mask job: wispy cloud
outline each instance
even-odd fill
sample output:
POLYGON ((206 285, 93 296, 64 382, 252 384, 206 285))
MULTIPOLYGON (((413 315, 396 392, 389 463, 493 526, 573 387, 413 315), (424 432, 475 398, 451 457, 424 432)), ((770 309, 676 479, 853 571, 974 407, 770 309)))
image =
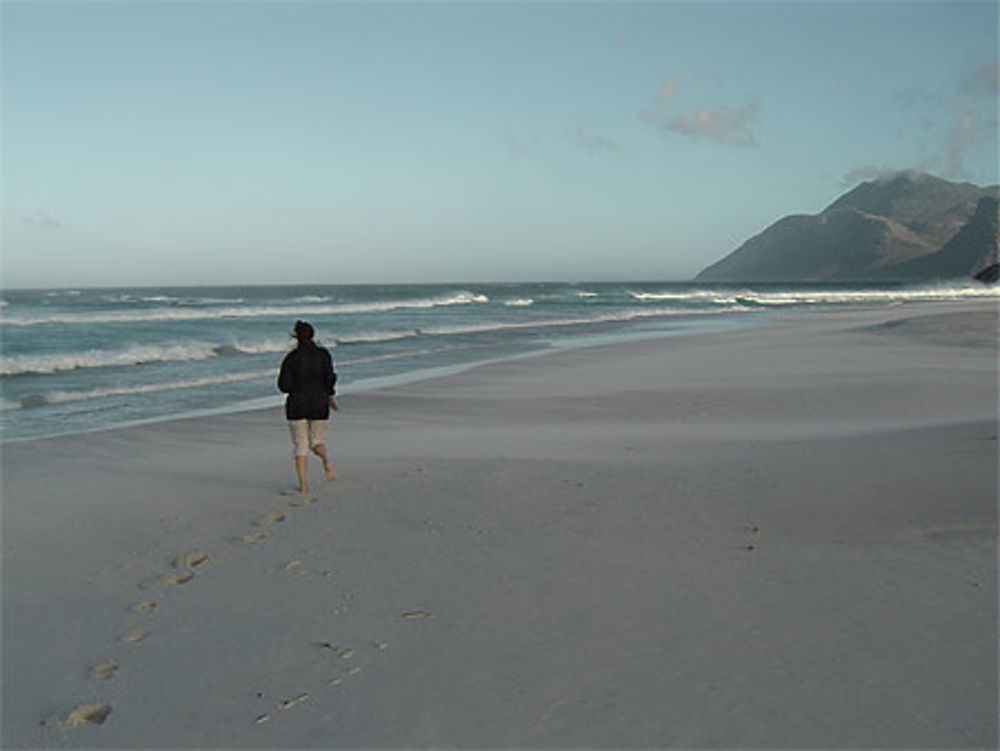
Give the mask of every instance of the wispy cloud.
POLYGON ((896 102, 908 108, 935 107, 939 106, 944 102, 944 98, 940 95, 921 88, 908 88, 899 90, 892 94, 892 99, 896 102))
POLYGON ((997 115, 998 71, 995 62, 978 66, 960 77, 955 93, 947 98, 947 125, 944 158, 944 169, 947 176, 957 178, 973 177, 973 173, 967 166, 973 150, 979 145, 996 141, 998 120, 997 115))
POLYGON ((511 130, 508 130, 505 135, 504 142, 508 155, 513 159, 522 159, 527 157, 532 153, 534 146, 539 140, 534 137, 523 137, 511 130))
POLYGON ((974 176, 967 166, 970 153, 974 147, 988 139, 995 139, 997 122, 995 112, 987 111, 980 103, 968 101, 961 97, 957 97, 950 101, 951 110, 944 159, 944 171, 947 176, 957 178, 965 178, 974 176))
POLYGON ((902 169, 898 167, 885 165, 881 166, 873 165, 859 165, 846 173, 841 180, 842 184, 847 187, 851 187, 865 181, 875 180, 879 181, 888 180, 900 175, 907 174, 917 174, 911 169, 902 169))
POLYGON ((975 150, 985 143, 995 142, 997 129, 997 99, 1000 80, 1000 68, 994 60, 970 68, 955 77, 952 90, 948 92, 926 90, 917 88, 896 92, 893 98, 911 113, 920 113, 920 119, 911 118, 911 125, 918 122, 933 140, 933 157, 925 160, 927 168, 940 171, 943 176, 955 179, 975 177, 976 173, 968 166, 975 150))
POLYGON ((618 153, 622 151, 621 145, 612 138, 591 132, 583 119, 575 119, 570 125, 568 134, 572 142, 587 153, 618 153))
POLYGON ((37 211, 32 215, 21 214, 19 217, 22 222, 30 226, 42 229, 55 230, 64 228, 64 224, 44 211, 37 211))
POLYGON ((705 138, 716 143, 747 147, 758 147, 758 142, 750 127, 751 122, 759 112, 759 105, 754 99, 738 109, 713 109, 705 107, 698 108, 691 113, 679 115, 664 125, 667 130, 697 138, 705 138))
POLYGON ((967 72, 960 80, 960 89, 968 93, 977 94, 983 94, 996 98, 1000 89, 1000 66, 995 61, 982 64, 967 72))
POLYGON ((689 77, 666 76, 663 80, 654 105, 650 108, 640 113, 641 118, 648 122, 661 126, 668 110, 682 86, 690 82, 689 77))
POLYGON ((676 96, 680 87, 685 84, 689 83, 690 79, 686 77, 679 77, 667 76, 664 80, 661 86, 658 98, 658 107, 663 110, 670 105, 676 96))
MULTIPOLYGON (((717 107, 701 106, 686 112, 676 112, 675 103, 681 88, 692 82, 690 77, 669 76, 664 78, 658 94, 655 106, 642 112, 641 117, 662 130, 693 138, 704 139, 715 143, 752 148, 760 145, 750 125, 760 111, 760 104, 753 97, 742 107, 717 107)), ((720 90, 724 87, 721 77, 715 73, 713 80, 715 89, 720 90)))

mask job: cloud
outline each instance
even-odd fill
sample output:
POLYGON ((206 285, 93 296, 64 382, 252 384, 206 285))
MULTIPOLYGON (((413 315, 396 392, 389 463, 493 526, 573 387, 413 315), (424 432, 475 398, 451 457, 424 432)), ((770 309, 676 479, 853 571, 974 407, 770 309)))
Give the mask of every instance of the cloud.
POLYGON ((665 117, 665 111, 671 106, 681 87, 690 82, 688 77, 665 76, 662 83, 654 106, 640 113, 641 118, 656 125, 662 125, 665 117))
MULTIPOLYGON (((760 110, 759 102, 752 98, 742 107, 732 108, 700 106, 690 112, 674 114, 674 105, 680 89, 691 83, 693 79, 689 77, 666 76, 660 88, 655 106, 640 113, 641 118, 662 130, 694 138, 703 138, 716 143, 746 147, 757 147, 759 143, 749 126, 760 110)), ((714 88, 720 92, 724 87, 724 80, 717 72, 712 78, 714 88)))
POLYGON ((947 98, 947 126, 943 168, 946 176, 954 178, 965 178, 974 177, 974 173, 966 165, 974 149, 981 144, 996 142, 997 124, 997 99, 1000 76, 995 60, 974 67, 958 77, 955 92, 947 98))
POLYGON ((898 90, 892 94, 892 99, 904 106, 910 108, 915 108, 938 107, 943 103, 944 99, 939 95, 920 88, 910 88, 898 90))
POLYGON ((982 94, 996 98, 1000 89, 1000 66, 995 62, 988 62, 980 65, 966 73, 960 80, 960 89, 970 94, 982 94))
POLYGON ((620 153, 623 149, 618 142, 608 137, 590 132, 584 120, 580 119, 572 123, 569 130, 569 138, 580 148, 589 153, 620 153))
POLYGON ((705 107, 698 108, 689 114, 683 114, 673 118, 663 126, 667 130, 695 138, 704 138, 717 143, 746 147, 757 147, 759 143, 749 126, 760 110, 759 104, 754 99, 741 108, 735 109, 713 109, 705 107))
POLYGON ((997 120, 997 100, 1000 78, 1000 69, 995 61, 989 61, 972 67, 957 75, 951 92, 933 91, 917 88, 897 91, 892 98, 908 110, 909 130, 918 125, 933 138, 932 157, 925 160, 927 168, 938 171, 945 177, 956 179, 975 178, 978 172, 966 166, 977 156, 973 153, 982 145, 996 142, 997 120))
POLYGON ((527 157, 532 153, 534 145, 538 142, 538 139, 533 137, 527 138, 520 136, 509 129, 505 135, 505 145, 509 156, 513 159, 522 159, 527 157))
POLYGON ((686 77, 669 77, 665 77, 659 93, 658 102, 658 107, 661 109, 668 107, 672 102, 681 86, 689 83, 690 79, 686 77))
POLYGON ((968 178, 974 175, 966 166, 970 152, 979 144, 996 137, 996 117, 973 103, 957 101, 952 104, 951 121, 948 128, 944 160, 944 171, 946 176, 954 178, 968 178))
POLYGON ((42 229, 55 230, 62 229, 64 226, 62 222, 51 216, 46 211, 37 211, 32 215, 20 215, 20 220, 24 223, 30 226, 42 229))
POLYGON ((882 180, 893 176, 901 171, 895 167, 868 165, 859 165, 846 173, 841 180, 842 184, 846 186, 852 186, 856 184, 870 180, 882 180))
POLYGON ((898 167, 891 166, 859 165, 847 172, 841 180, 842 185, 846 187, 852 187, 862 182, 871 181, 887 181, 902 175, 909 175, 917 178, 921 173, 919 164, 917 169, 902 169, 898 167))

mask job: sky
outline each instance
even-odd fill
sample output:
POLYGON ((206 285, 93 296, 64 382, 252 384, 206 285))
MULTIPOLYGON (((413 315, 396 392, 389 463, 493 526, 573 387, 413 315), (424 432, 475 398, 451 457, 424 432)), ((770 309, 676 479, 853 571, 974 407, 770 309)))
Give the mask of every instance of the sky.
POLYGON ((688 279, 788 213, 816 213, 858 183, 908 168, 985 186, 998 182, 997 125, 998 3, 994 2, 446 2, 4 2, 2 13, 2 233, 0 285, 6 288, 136 285, 668 280, 688 279))

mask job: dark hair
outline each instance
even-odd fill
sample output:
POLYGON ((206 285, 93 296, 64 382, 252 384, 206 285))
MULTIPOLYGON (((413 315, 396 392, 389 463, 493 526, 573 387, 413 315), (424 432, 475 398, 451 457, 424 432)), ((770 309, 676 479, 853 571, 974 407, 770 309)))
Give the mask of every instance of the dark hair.
POLYGON ((299 342, 310 341, 314 338, 314 328, 308 323, 301 320, 296 320, 294 327, 294 335, 299 342))

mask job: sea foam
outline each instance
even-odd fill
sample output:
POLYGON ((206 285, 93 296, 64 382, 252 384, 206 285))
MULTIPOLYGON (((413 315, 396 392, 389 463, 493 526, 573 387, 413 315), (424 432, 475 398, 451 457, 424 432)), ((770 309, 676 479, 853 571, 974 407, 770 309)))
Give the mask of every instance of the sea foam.
POLYGON ((95 368, 122 367, 159 362, 184 362, 204 360, 216 356, 216 350, 212 345, 201 343, 190 343, 159 346, 138 345, 119 351, 91 350, 82 352, 39 355, 20 355, 4 356, 0 362, 0 376, 13 376, 29 374, 49 374, 59 372, 95 368))
POLYGON ((100 388, 80 391, 59 390, 47 393, 25 395, 18 400, 5 399, 0 405, 0 411, 38 407, 49 405, 114 397, 147 394, 167 391, 198 388, 273 378, 275 373, 271 370, 233 374, 128 386, 100 388))
POLYGON ((20 315, 0 317, 0 326, 29 326, 51 324, 73 325, 77 324, 187 321, 215 319, 280 318, 295 318, 307 316, 337 315, 386 312, 403 309, 419 309, 488 303, 491 298, 482 294, 463 291, 438 297, 401 300, 386 300, 361 303, 283 305, 200 308, 158 308, 143 310, 84 312, 63 312, 44 315, 20 315))

